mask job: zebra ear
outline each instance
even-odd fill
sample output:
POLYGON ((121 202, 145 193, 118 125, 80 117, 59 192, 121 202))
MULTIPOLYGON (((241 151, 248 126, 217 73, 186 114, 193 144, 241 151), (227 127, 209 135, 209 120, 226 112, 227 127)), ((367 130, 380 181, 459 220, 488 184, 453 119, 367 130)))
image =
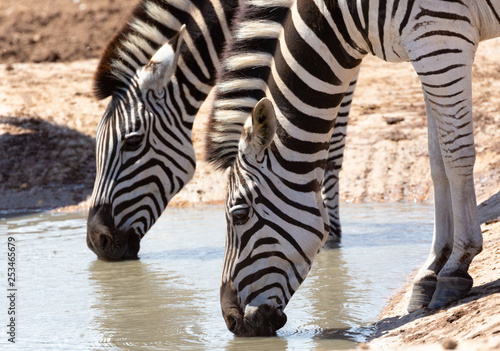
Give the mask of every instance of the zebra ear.
POLYGON ((252 112, 252 128, 247 132, 246 139, 255 153, 255 156, 259 154, 270 145, 276 132, 277 120, 273 104, 269 99, 263 98, 257 103, 252 112))
POLYGON ((174 73, 177 67, 177 64, 180 53, 180 48, 183 42, 183 35, 185 31, 185 25, 183 25, 177 34, 166 43, 157 51, 146 65, 142 67, 138 74, 138 80, 141 91, 151 89, 159 90, 165 87, 171 77, 174 73))

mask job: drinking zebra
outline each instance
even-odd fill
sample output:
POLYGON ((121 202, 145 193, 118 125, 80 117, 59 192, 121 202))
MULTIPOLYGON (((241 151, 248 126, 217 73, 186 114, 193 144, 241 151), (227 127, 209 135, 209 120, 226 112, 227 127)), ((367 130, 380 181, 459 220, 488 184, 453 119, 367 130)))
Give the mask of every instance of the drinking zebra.
MULTIPOLYGON (((95 95, 100 99, 111 96, 111 100, 98 126, 96 154, 97 171, 88 219, 87 244, 99 257, 109 259, 137 258, 141 239, 162 213, 170 200, 192 177, 195 169, 195 156, 191 138, 192 125, 197 112, 213 86, 223 46, 231 36, 231 23, 239 4, 237 0, 143 0, 136 7, 127 23, 105 49, 94 78, 95 95)), ((347 97, 339 114, 339 132, 332 137, 331 165, 327 171, 324 193, 332 220, 332 242, 340 238, 340 224, 338 214, 338 173, 341 165, 345 133, 351 97, 347 97)), ((352 92, 355 86, 354 81, 351 85, 352 92)))
POLYGON ((429 257, 415 279, 408 311, 424 307, 437 308, 463 297, 472 287, 472 279, 467 271, 472 260, 482 249, 482 237, 478 219, 473 180, 475 154, 472 123, 471 68, 478 42, 500 35, 500 1, 482 0, 355 0, 282 0, 275 2, 252 0, 242 7, 222 64, 211 118, 207 149, 208 158, 218 167, 228 169, 229 188, 226 203, 226 247, 221 286, 221 307, 228 329, 238 335, 271 335, 286 323, 285 307, 306 276, 328 233, 328 216, 320 194, 335 118, 343 97, 363 58, 369 53, 391 62, 411 61, 421 81, 427 109, 430 163, 435 192, 435 231, 429 257), (272 12, 276 3, 289 9, 282 24, 268 20, 266 15, 272 12), (268 45, 270 37, 278 38, 277 46, 268 45))

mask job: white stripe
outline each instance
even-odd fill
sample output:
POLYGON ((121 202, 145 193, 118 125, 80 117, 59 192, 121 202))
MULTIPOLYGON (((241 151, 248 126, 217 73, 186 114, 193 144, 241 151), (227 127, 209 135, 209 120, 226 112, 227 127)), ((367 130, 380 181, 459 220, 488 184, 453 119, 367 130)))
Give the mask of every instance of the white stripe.
MULTIPOLYGON (((345 36, 341 34, 332 17, 324 1, 325 0, 314 0, 315 3, 320 11, 327 21, 329 25, 335 33, 337 38, 342 41, 343 46, 346 51, 353 57, 357 57, 361 58, 360 52, 354 48, 342 39, 345 36)), ((358 28, 352 26, 353 23, 352 18, 348 22, 347 18, 351 16, 351 13, 347 14, 343 12, 344 21, 346 22, 346 27, 348 31, 347 35, 361 48, 363 48, 363 45, 358 43, 364 43, 364 40, 361 34, 357 29, 358 28)), ((367 47, 364 51, 368 51, 367 47)))
POLYGON ((198 78, 189 68, 184 61, 182 55, 178 60, 178 67, 184 75, 188 81, 192 84, 200 91, 208 95, 210 92, 212 88, 212 86, 201 82, 198 78))
POLYGON ((172 14, 155 3, 149 1, 146 5, 146 10, 149 16, 159 22, 163 25, 177 31, 181 29, 182 23, 174 16, 172 14))
POLYGON ((317 91, 326 93, 330 93, 339 88, 334 85, 328 83, 316 77, 311 74, 306 70, 298 63, 290 52, 287 45, 285 40, 283 40, 279 43, 282 45, 279 49, 281 49, 282 54, 284 58, 287 63, 302 81, 307 82, 308 86, 317 91))
POLYGON ((214 107, 218 109, 228 110, 229 109, 237 109, 243 107, 247 107, 252 108, 256 105, 258 101, 256 99, 249 97, 243 97, 245 98, 225 99, 216 99, 214 103, 214 107))
POLYGON ((134 38, 132 38, 129 36, 128 40, 122 42, 123 47, 128 50, 129 53, 134 55, 139 62, 143 64, 146 64, 149 60, 149 58, 144 55, 140 48, 137 44, 133 42, 134 38))
POLYGON ((265 20, 256 20, 254 21, 246 21, 238 25, 234 36, 235 39, 242 40, 256 38, 277 38, 280 33, 282 28, 281 24, 273 21, 265 20))
POLYGON ((188 88, 185 84, 182 85, 183 91, 183 92, 186 98, 191 106, 197 109, 199 109, 203 102, 204 101, 199 101, 192 97, 192 96, 188 88))
POLYGON ((233 71, 251 67, 265 66, 269 66, 273 58, 272 54, 259 52, 254 53, 250 52, 246 52, 242 54, 233 55, 225 60, 225 66, 228 70, 233 71))
POLYGON ((342 76, 346 76, 348 70, 344 69, 338 62, 335 57, 330 51, 328 47, 318 38, 316 34, 303 20, 298 11, 296 5, 292 9, 292 17, 293 23, 297 30, 297 31, 304 41, 309 44, 312 49, 328 64, 333 72, 341 79, 342 76))
POLYGON ((141 49, 147 53, 149 57, 148 57, 144 64, 146 64, 149 60, 155 53, 155 51, 144 38, 136 34, 130 34, 127 36, 127 40, 124 44, 135 45, 137 51, 137 49, 141 49))
POLYGON ((228 127, 232 129, 236 127, 231 124, 238 123, 243 124, 250 115, 246 112, 235 110, 219 110, 215 112, 214 117, 217 122, 216 129, 218 131, 224 131, 224 129, 228 127))
POLYGON ((259 7, 271 7, 271 3, 273 7, 284 7, 289 8, 293 5, 293 0, 273 0, 272 2, 268 0, 248 0, 245 2, 252 6, 259 7))
POLYGON ((215 9, 219 22, 221 25, 225 38, 225 42, 228 42, 232 37, 229 27, 229 26, 226 20, 225 13, 221 4, 219 0, 212 0, 212 3, 215 9))
POLYGON ((133 29, 148 39, 160 45, 161 45, 167 41, 167 39, 157 28, 146 23, 138 19, 134 19, 130 25, 133 29))
POLYGON ((223 93, 236 91, 247 90, 255 90, 259 89, 263 90, 266 86, 266 82, 261 79, 255 78, 250 79, 235 79, 224 82, 218 83, 218 88, 219 92, 223 93))
MULTIPOLYGON (((281 79, 277 71, 276 66, 274 61, 272 67, 272 74, 277 86, 285 97, 296 109, 305 114, 310 116, 314 116, 326 120, 332 120, 336 115, 339 107, 327 108, 319 108, 309 105, 305 102, 299 99, 286 85, 281 79)), ((341 87, 338 87, 338 92, 343 91, 341 87)))

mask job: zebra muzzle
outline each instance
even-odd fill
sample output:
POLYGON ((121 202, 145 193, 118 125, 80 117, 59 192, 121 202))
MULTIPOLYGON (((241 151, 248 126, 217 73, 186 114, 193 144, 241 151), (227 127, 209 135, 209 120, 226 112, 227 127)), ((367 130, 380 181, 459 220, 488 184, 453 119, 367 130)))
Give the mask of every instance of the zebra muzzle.
POLYGON ((99 258, 109 260, 136 259, 140 248, 140 236, 131 228, 125 232, 116 230, 111 215, 110 206, 104 205, 94 207, 89 211, 89 215, 87 227, 87 245, 99 258))

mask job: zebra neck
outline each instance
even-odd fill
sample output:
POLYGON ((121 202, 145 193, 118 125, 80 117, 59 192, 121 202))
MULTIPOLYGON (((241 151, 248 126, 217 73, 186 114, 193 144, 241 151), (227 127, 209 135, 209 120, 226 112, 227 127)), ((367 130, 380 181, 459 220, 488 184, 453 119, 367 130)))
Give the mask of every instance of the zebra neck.
POLYGON ((278 11, 268 9, 263 11, 264 4, 253 7, 244 7, 236 27, 233 41, 229 44, 226 56, 222 64, 220 77, 216 87, 216 100, 210 118, 206 153, 208 160, 220 168, 226 168, 232 165, 236 157, 242 128, 252 109, 260 98, 268 96, 283 113, 278 114, 281 126, 294 126, 294 130, 289 131, 289 135, 302 134, 302 140, 317 140, 321 148, 326 145, 318 139, 318 131, 322 138, 328 139, 343 95, 361 60, 368 53, 369 47, 362 34, 352 37, 349 28, 354 28, 353 19, 349 24, 344 21, 344 12, 350 9, 346 1, 344 7, 331 5, 331 1, 317 0, 291 1, 280 1, 281 6, 278 11), (275 17, 258 18, 259 9, 264 13, 273 13, 275 17), (250 48, 248 42, 253 44, 250 48))
POLYGON ((240 0, 181 1, 177 0, 142 0, 135 8, 130 18, 104 51, 94 77, 94 91, 97 98, 103 99, 116 93, 120 94, 128 88, 138 69, 144 66, 159 48, 168 40, 176 35, 182 24, 186 25, 187 33, 180 57, 178 69, 176 73, 178 80, 184 80, 206 95, 214 83, 215 73, 219 66, 219 60, 224 45, 231 35, 230 30, 231 22, 240 0))

